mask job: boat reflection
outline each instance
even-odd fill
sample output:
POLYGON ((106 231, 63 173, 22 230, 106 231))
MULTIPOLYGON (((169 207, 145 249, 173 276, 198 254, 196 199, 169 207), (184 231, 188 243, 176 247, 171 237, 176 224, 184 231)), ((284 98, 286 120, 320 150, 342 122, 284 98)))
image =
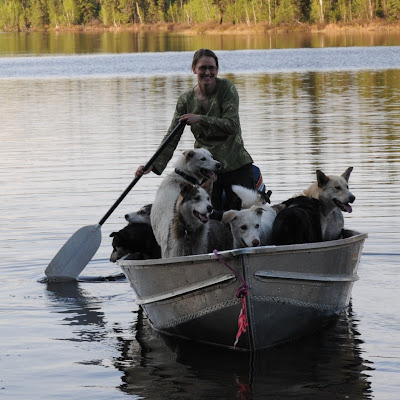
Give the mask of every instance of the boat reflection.
POLYGON ((342 315, 337 321, 327 328, 313 335, 296 342, 250 354, 196 344, 159 334, 152 329, 143 314, 139 312, 136 328, 136 340, 124 341, 121 357, 115 361, 116 367, 124 372, 123 383, 120 388, 123 392, 140 396, 149 399, 161 398, 176 399, 234 399, 325 399, 372 399, 372 395, 368 371, 373 368, 372 363, 362 358, 361 344, 363 343, 357 330, 357 319, 350 308, 347 313, 342 315))

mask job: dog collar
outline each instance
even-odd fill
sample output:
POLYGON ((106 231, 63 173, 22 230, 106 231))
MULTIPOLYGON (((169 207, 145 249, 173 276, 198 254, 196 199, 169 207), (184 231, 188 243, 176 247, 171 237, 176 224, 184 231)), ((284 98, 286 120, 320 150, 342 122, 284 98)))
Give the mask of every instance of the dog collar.
POLYGON ((178 169, 175 169, 175 172, 186 180, 193 184, 194 185, 198 185, 198 183, 196 179, 190 176, 189 176, 182 171, 178 169))

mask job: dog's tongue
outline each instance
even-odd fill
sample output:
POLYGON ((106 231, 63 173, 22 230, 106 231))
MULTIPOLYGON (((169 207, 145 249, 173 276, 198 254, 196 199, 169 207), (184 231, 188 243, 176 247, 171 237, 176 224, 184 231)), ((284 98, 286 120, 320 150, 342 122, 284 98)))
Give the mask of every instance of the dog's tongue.
POLYGON ((194 215, 203 223, 207 223, 209 219, 207 215, 208 214, 202 214, 196 211, 194 211, 194 215))
POLYGON ((350 213, 352 212, 352 208, 350 204, 345 204, 343 205, 344 207, 344 211, 348 212, 349 213, 350 213))
POLYGON ((206 214, 199 214, 198 216, 201 222, 206 223, 208 222, 208 218, 206 214))
POLYGON ((210 179, 214 182, 217 180, 217 175, 212 171, 208 171, 207 175, 208 175, 210 179))

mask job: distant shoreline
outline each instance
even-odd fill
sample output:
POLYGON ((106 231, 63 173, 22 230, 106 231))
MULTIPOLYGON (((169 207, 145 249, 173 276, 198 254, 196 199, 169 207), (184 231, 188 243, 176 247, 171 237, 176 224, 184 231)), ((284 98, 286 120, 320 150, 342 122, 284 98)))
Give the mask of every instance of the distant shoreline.
MULTIPOLYGON (((360 21, 349 24, 342 23, 316 24, 297 23, 295 24, 284 24, 277 26, 263 23, 255 24, 220 24, 214 23, 192 24, 163 23, 151 24, 138 24, 127 26, 105 26, 101 24, 50 27, 44 30, 46 32, 102 32, 100 31, 121 32, 127 31, 136 32, 158 32, 175 33, 191 35, 205 34, 209 35, 216 34, 240 34, 244 35, 259 34, 277 34, 297 32, 310 33, 340 33, 373 32, 385 33, 392 32, 400 32, 400 21, 388 22, 385 20, 375 20, 371 21, 360 21)), ((38 31, 36 30, 31 30, 26 32, 38 31)))

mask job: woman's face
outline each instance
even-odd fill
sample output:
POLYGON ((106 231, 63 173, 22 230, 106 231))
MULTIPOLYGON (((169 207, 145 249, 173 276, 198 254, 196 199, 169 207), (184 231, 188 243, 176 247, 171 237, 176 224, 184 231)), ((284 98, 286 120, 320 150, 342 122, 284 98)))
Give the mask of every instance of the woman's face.
POLYGON ((193 73, 198 75, 198 82, 204 84, 209 84, 214 83, 218 73, 218 70, 215 59, 212 57, 206 56, 202 56, 198 61, 196 65, 193 69, 193 73))

